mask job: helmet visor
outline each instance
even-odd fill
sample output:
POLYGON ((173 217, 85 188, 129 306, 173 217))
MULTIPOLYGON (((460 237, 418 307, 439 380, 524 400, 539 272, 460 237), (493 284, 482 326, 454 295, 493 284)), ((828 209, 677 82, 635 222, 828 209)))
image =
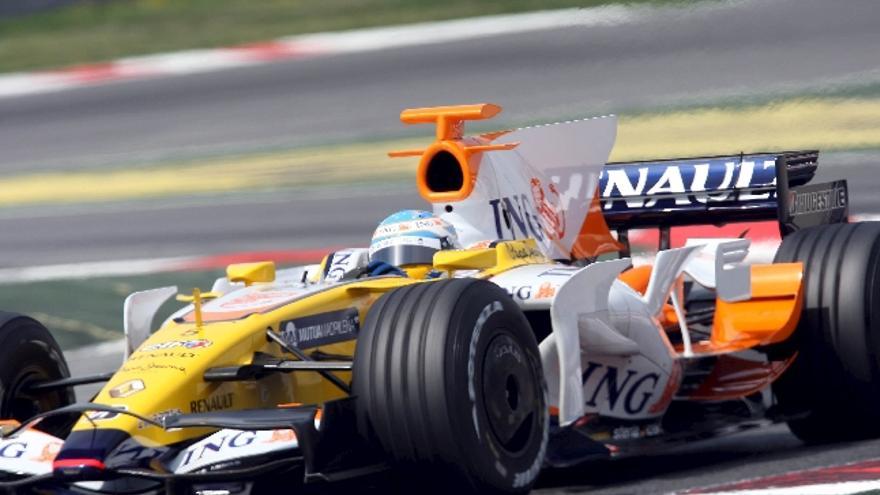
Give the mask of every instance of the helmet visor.
POLYGON ((442 248, 440 240, 432 238, 409 236, 388 239, 374 243, 370 250, 370 261, 376 260, 385 262, 395 266, 401 266, 417 264, 433 264, 433 255, 442 248))

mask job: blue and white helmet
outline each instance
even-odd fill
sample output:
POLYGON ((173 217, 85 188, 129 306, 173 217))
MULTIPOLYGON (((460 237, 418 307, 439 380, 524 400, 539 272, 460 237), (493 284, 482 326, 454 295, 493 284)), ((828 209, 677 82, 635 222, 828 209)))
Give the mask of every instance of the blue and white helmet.
POLYGON ((417 210, 403 210, 389 216, 380 223, 373 235, 369 251, 371 261, 382 261, 395 266, 401 266, 432 263, 434 253, 440 250, 460 247, 455 229, 451 224, 430 212, 417 210))

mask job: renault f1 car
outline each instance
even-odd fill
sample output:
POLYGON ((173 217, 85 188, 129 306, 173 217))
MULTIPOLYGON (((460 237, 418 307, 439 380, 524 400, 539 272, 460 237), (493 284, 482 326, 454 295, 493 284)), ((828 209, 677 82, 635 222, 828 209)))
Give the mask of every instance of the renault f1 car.
POLYGON ((69 493, 252 493, 268 487, 331 482, 387 470, 405 482, 431 480, 429 489, 474 493, 526 493, 544 467, 655 451, 670 445, 782 421, 808 443, 880 435, 880 223, 848 223, 846 181, 813 184, 818 152, 767 153, 606 164, 617 133, 613 116, 471 136, 463 134, 463 122, 493 117, 501 108, 483 104, 405 110, 403 123, 435 123, 437 140, 424 149, 391 152, 391 156, 418 156, 417 188, 438 217, 453 225, 465 249, 438 249, 429 268, 433 276, 368 275, 369 251, 359 248, 332 252, 318 265, 276 270, 272 262, 231 265, 209 291, 182 295, 185 305, 156 328, 152 322, 159 306, 179 291, 173 286, 130 294, 124 305, 125 360, 115 373, 71 378, 61 352, 49 332, 33 319, 15 313, 0 314, 0 416, 5 417, 0 444, 0 490, 69 493), (747 264, 748 239, 690 239, 684 247, 671 248, 669 230, 680 225, 777 220, 783 240, 773 263, 747 264), (653 263, 632 267, 628 237, 633 228, 659 229, 660 246, 653 263), (107 384, 90 402, 74 403, 72 386, 103 381, 107 384))

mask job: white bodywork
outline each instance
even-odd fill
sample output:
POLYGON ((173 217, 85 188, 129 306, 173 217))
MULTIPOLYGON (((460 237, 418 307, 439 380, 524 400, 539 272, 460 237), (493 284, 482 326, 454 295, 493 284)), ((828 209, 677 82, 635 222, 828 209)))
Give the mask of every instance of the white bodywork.
POLYGON ((12 438, 0 439, 0 472, 11 473, 19 475, 37 475, 51 473, 53 460, 63 445, 63 440, 37 430, 27 429, 12 438))
POLYGON ((462 245, 466 246, 487 240, 535 238, 545 255, 553 259, 568 259, 573 246, 576 242, 596 189, 599 174, 608 158, 616 137, 616 117, 613 116, 518 129, 507 133, 496 139, 494 143, 519 143, 513 150, 484 152, 473 191, 466 200, 433 205, 435 213, 454 225, 462 245))
POLYGON ((501 273, 491 278, 490 281, 504 288, 519 306, 524 310, 549 310, 560 287, 568 281, 580 268, 561 265, 553 263, 520 266, 501 273))
POLYGON ((168 469, 175 473, 191 473, 207 467, 225 462, 286 450, 292 450, 298 448, 298 441, 293 430, 258 430, 250 431, 230 429, 223 429, 181 450, 168 464, 168 469))
MULTIPOLYGON (((553 333, 540 344, 543 367, 548 386, 550 404, 559 408, 560 423, 565 425, 589 413, 628 419, 645 419, 662 416, 671 396, 663 392, 679 384, 670 382, 678 358, 657 318, 668 301, 678 308, 681 304, 676 289, 684 274, 691 276, 696 282, 724 293, 734 300, 751 297, 747 289, 750 280, 742 277, 750 268, 741 264, 748 251, 748 241, 739 239, 714 239, 709 242, 663 251, 657 255, 646 292, 643 296, 618 279, 618 275, 631 265, 629 259, 596 262, 580 268, 556 264, 527 265, 509 270, 489 279, 507 291, 524 311, 550 310, 553 333)), ((684 356, 691 356, 689 336, 686 325, 681 325, 682 337, 685 342, 684 356)), ((679 321, 685 320, 679 312, 679 321)))
POLYGON ((126 344, 124 358, 127 359, 134 351, 141 344, 148 338, 152 330, 152 322, 158 310, 166 301, 177 293, 176 285, 131 293, 124 301, 123 316, 124 335, 126 344))
MULTIPOLYGON (((726 300, 735 301, 750 298, 749 268, 740 265, 748 250, 748 240, 715 240, 659 252, 644 296, 618 280, 618 275, 631 264, 628 259, 592 263, 580 269, 552 263, 517 267, 492 277, 491 281, 506 289, 523 310, 550 310, 552 333, 541 345, 542 360, 550 389, 550 402, 560 409, 560 421, 564 426, 590 412, 630 419, 645 419, 662 415, 668 402, 668 383, 675 367, 676 354, 657 319, 665 304, 671 302, 680 320, 686 356, 692 351, 677 289, 682 273, 687 273, 699 283, 717 290, 726 300)), ((616 138, 616 117, 604 117, 514 130, 496 135, 491 144, 517 144, 512 149, 483 152, 473 158, 480 161, 472 193, 462 200, 434 204, 435 213, 454 225, 461 245, 472 245, 488 241, 533 238, 549 259, 569 259, 581 240, 582 229, 594 198, 600 170, 605 165, 616 138)), ((360 275, 369 258, 366 249, 357 248, 337 251, 327 258, 324 272, 307 283, 301 270, 290 275, 299 276, 247 288, 219 287, 225 295, 203 304, 204 315, 264 310, 319 291, 328 284, 340 283, 360 275)))
POLYGON ((747 239, 707 238, 705 239, 688 239, 685 246, 701 246, 700 252, 690 260, 685 270, 696 282, 705 287, 715 289, 721 299, 730 302, 748 300, 751 296, 751 275, 750 268, 742 263, 748 255, 748 251, 751 241, 747 239))
MULTIPOLYGON (((710 288, 727 287, 727 294, 738 299, 744 296, 741 274, 749 268, 737 263, 747 255, 748 241, 716 239, 710 242, 658 253, 645 296, 618 280, 618 275, 631 265, 629 259, 596 262, 581 268, 554 263, 519 266, 488 279, 506 290, 524 311, 550 311, 553 333, 540 344, 543 367, 550 391, 549 402, 560 409, 560 423, 567 424, 591 412, 613 417, 643 419, 661 416, 665 411, 666 390, 674 368, 676 356, 657 318, 667 302, 681 303, 672 296, 683 272, 710 288), (716 254, 723 259, 716 262, 716 254)), ((368 263, 362 248, 337 251, 329 260, 339 257, 340 272, 315 284, 302 283, 305 274, 314 273, 318 265, 281 270, 277 281, 245 288, 239 284, 215 283, 215 289, 225 289, 223 296, 205 303, 203 310, 206 314, 227 309, 258 311, 272 305, 306 296, 350 277, 368 263), (239 300, 246 301, 252 306, 243 307, 239 300)), ((172 287, 132 295, 125 311, 136 309, 135 303, 142 301, 150 307, 140 308, 141 321, 149 322, 161 297, 170 294, 172 287)), ((171 316, 181 316, 192 310, 187 306, 171 316)), ((690 347, 685 326, 682 331, 688 351, 690 347)))

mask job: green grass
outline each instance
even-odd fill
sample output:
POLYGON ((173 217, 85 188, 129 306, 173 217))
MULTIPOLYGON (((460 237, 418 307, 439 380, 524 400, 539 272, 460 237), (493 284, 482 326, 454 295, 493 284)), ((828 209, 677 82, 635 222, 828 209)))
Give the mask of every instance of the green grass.
MULTIPOLYGON (((176 284, 180 293, 189 293, 194 286, 208 291, 216 278, 223 275, 223 270, 197 272, 166 273, 128 277, 109 277, 84 280, 67 280, 0 285, 0 308, 29 315, 39 320, 50 329, 62 348, 68 349, 98 342, 114 340, 122 337, 122 315, 124 298, 131 292, 176 284)), ((172 300, 166 303, 157 315, 153 325, 157 325, 183 304, 172 300)))
MULTIPOLYGON (((446 19, 567 7, 587 7, 615 2, 611 0, 448 0, 444 2, 428 0, 196 0, 94 0, 50 12, 0 21, 0 72, 33 69, 102 61, 125 56, 173 50, 253 42, 294 34, 446 19)), ((633 3, 669 3, 670 0, 629 0, 633 3)))

